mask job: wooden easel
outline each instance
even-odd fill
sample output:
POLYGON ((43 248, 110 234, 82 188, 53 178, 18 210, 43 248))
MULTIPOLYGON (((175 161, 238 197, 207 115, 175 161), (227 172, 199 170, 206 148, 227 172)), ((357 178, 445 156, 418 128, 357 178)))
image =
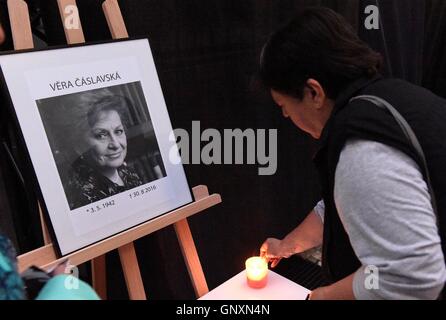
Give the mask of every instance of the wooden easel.
MULTIPOLYGON (((102 298, 106 298, 105 254, 111 250, 118 249, 121 263, 130 299, 135 300, 146 300, 146 295, 143 284, 133 242, 138 239, 173 224, 185 262, 197 297, 201 297, 209 291, 189 226, 187 218, 206 209, 216 205, 222 201, 220 195, 216 194, 210 195, 206 186, 198 186, 193 188, 194 202, 174 211, 94 244, 58 259, 50 239, 43 219, 41 219, 45 246, 19 256, 18 261, 19 273, 33 265, 43 268, 49 268, 68 258, 73 265, 78 265, 88 261, 92 261, 92 275, 94 288, 102 298)), ((8 0, 8 8, 15 50, 34 48, 27 4, 22 0, 8 0)), ((111 34, 114 39, 127 38, 128 34, 124 22, 117 0, 105 0, 102 5, 111 34)), ((81 25, 76 29, 67 29, 65 23, 63 24, 68 44, 81 43, 85 42, 81 25)), ((72 11, 65 11, 68 5, 77 8, 75 0, 58 0, 59 11, 63 22, 65 21, 66 14, 72 14, 72 11)))

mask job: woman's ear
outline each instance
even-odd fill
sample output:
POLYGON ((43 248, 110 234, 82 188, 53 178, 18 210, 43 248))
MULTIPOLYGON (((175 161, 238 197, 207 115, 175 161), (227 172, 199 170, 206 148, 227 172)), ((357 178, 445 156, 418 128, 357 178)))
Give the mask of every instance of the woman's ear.
POLYGON ((311 78, 307 80, 307 86, 309 89, 311 93, 312 98, 317 108, 321 108, 326 98, 325 90, 324 90, 322 86, 317 80, 311 78))
POLYGON ((5 38, 4 30, 3 29, 0 23, 0 45, 4 42, 5 38))

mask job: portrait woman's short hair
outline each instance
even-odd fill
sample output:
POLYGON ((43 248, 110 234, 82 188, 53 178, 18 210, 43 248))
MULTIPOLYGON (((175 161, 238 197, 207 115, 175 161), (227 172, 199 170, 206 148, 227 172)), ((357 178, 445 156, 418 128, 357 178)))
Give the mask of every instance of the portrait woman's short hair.
POLYGON ((117 112, 126 131, 130 124, 130 119, 129 114, 131 106, 131 101, 126 97, 113 93, 109 89, 105 88, 83 93, 78 96, 70 111, 73 116, 72 123, 73 136, 75 149, 77 154, 81 154, 87 151, 84 142, 84 136, 94 125, 99 119, 100 114, 104 112, 113 111, 117 112))
POLYGON ((260 76, 263 84, 269 88, 301 99, 303 95, 303 90, 309 77, 320 82, 329 98, 335 99, 342 89, 355 80, 362 77, 372 77, 378 73, 382 60, 381 55, 373 50, 357 36, 350 24, 340 15, 330 9, 322 7, 304 8, 286 25, 280 29, 269 38, 262 51, 260 65, 260 76))

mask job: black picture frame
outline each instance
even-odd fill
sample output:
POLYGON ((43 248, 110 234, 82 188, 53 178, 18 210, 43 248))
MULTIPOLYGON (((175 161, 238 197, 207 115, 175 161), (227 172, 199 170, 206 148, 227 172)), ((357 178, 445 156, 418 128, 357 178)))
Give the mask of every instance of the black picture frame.
MULTIPOLYGON (((24 50, 4 52, 0 53, 0 80, 1 92, 12 116, 21 147, 26 155, 26 159, 14 159, 22 164, 25 168, 29 168, 25 177, 26 185, 36 194, 51 237, 53 241, 54 248, 58 256, 64 256, 134 227, 140 224, 145 223, 179 208, 193 202, 193 197, 188 179, 183 167, 181 165, 181 170, 183 175, 182 182, 184 187, 181 192, 187 192, 183 200, 187 198, 187 201, 181 201, 177 204, 173 203, 169 208, 169 210, 165 210, 152 216, 148 215, 143 221, 139 221, 117 231, 107 235, 77 246, 73 249, 65 249, 60 247, 60 232, 58 233, 54 225, 54 219, 55 213, 49 210, 42 186, 37 174, 37 169, 33 162, 33 152, 29 148, 30 144, 23 130, 17 110, 13 100, 14 93, 11 92, 11 85, 8 81, 6 73, 11 71, 4 70, 4 63, 2 58, 6 57, 40 53, 44 54, 50 52, 69 50, 80 48, 88 50, 87 48, 96 48, 103 45, 133 43, 142 41, 148 43, 148 39, 144 37, 134 38, 105 41, 84 44, 66 45, 34 50, 24 50)), ((161 88, 156 72, 155 64, 150 49, 145 53, 152 64, 155 72, 155 80, 161 88)), ((80 91, 69 94, 73 95, 91 91, 105 89, 110 87, 92 88, 87 91, 80 91)), ((157 93, 162 96, 165 109, 165 104, 162 89, 157 93)), ((166 108, 165 111, 171 128, 170 117, 166 108)), ((56 95, 47 99, 60 97, 64 95, 56 95)), ((167 157, 165 152, 160 152, 161 156, 167 157)), ((165 175, 157 180, 165 179, 169 175, 165 175)), ((118 86, 123 86, 128 83, 115 85, 118 86)), ((148 113, 150 109, 146 105, 148 113)), ((124 191, 130 191, 133 189, 128 189, 124 191)), ((147 185, 147 183, 140 185, 143 186, 147 185)), ((144 93, 144 98, 148 99, 144 93)), ((165 167, 164 172, 168 171, 165 167)), ((167 160, 164 159, 163 164, 167 160)), ((166 136, 161 139, 166 139, 166 136)), ((108 196, 103 199, 108 199, 108 196)), ((41 114, 41 121, 43 122, 41 114)), ((34 100, 37 104, 37 100, 34 100)), ((123 192, 117 194, 122 194, 123 192)))

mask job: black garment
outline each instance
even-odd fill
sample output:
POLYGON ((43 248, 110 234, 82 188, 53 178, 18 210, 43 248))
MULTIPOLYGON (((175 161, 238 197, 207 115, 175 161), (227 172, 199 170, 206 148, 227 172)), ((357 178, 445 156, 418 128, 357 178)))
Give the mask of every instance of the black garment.
POLYGON ((383 79, 378 76, 372 79, 360 79, 344 91, 337 99, 332 116, 327 123, 322 134, 322 146, 315 159, 315 163, 319 172, 325 206, 324 237, 323 252, 323 267, 325 275, 330 282, 335 282, 355 272, 361 265, 353 250, 347 234, 337 213, 333 195, 335 182, 335 173, 340 154, 347 140, 353 138, 357 138, 379 142, 395 148, 403 152, 416 161, 420 168, 423 168, 421 161, 392 116, 384 110, 367 101, 359 100, 349 103, 350 98, 360 95, 375 95, 387 101, 397 109, 413 129, 424 151, 437 203, 443 252, 445 253, 446 203, 446 101, 425 89, 413 85, 401 80, 391 79, 383 79))
POLYGON ((125 164, 118 168, 118 173, 124 183, 124 186, 120 186, 107 178, 101 174, 80 157, 72 165, 73 169, 70 175, 69 182, 67 188, 67 196, 71 211, 72 210, 80 207, 100 200, 122 192, 136 187, 143 184, 138 175, 129 167, 125 164))

